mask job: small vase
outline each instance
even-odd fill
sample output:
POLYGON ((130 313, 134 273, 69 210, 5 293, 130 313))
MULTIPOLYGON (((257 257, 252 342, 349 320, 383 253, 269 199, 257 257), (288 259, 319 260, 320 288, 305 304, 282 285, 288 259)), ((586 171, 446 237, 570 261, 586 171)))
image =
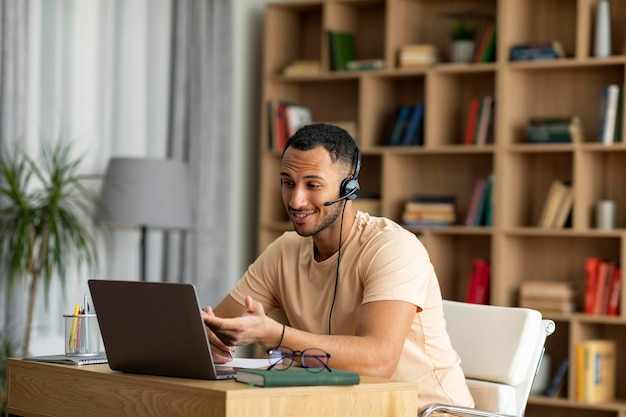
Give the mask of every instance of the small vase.
POLYGON ((463 63, 467 63, 471 62, 474 54, 475 44, 474 40, 456 40, 451 43, 451 52, 450 54, 452 62, 463 63))
POLYGON ((608 0, 602 0, 598 2, 596 12, 595 34, 594 51, 594 57, 607 57, 611 55, 611 27, 610 8, 610 4, 608 0))

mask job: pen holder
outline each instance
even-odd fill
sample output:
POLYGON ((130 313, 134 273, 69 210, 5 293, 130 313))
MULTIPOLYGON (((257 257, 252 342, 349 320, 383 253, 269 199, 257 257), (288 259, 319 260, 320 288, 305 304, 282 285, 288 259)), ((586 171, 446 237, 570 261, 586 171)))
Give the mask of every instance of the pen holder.
POLYGON ((63 315, 65 323, 65 354, 68 356, 85 356, 96 355, 100 353, 100 339, 99 326, 96 314, 78 314, 76 315, 63 315))

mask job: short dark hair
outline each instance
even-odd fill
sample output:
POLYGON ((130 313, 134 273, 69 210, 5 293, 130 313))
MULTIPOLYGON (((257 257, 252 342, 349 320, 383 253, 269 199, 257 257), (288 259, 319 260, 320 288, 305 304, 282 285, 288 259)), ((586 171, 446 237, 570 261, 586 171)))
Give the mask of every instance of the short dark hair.
POLYGON ((303 127, 290 137, 286 144, 283 154, 290 147, 298 150, 305 151, 313 149, 319 146, 323 146, 328 152, 333 163, 339 161, 348 166, 354 166, 359 152, 358 146, 350 134, 345 130, 337 126, 323 123, 314 123, 303 127))

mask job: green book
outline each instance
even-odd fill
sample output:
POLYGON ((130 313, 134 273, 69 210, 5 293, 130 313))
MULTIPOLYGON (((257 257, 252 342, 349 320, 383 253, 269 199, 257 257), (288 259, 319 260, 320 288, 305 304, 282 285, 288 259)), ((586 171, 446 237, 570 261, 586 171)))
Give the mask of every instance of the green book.
POLYGON ((359 384, 360 378, 358 373, 343 370, 333 369, 330 373, 327 369, 319 372, 310 372, 303 368, 292 367, 285 370, 247 369, 236 369, 236 381, 256 386, 271 387, 300 386, 333 385, 354 385, 359 384))

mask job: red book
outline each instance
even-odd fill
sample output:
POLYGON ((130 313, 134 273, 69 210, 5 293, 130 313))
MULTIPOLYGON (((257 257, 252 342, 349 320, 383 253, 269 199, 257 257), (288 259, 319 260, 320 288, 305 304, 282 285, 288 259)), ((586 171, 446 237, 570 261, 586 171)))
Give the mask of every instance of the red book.
POLYGON ((489 297, 490 267, 490 265, 488 261, 484 259, 475 259, 472 263, 472 270, 466 302, 476 304, 487 304, 489 297))
POLYGON ((467 145, 473 145, 475 142, 475 135, 476 127, 478 119, 480 105, 480 101, 477 99, 472 99, 470 102, 467 125, 465 134, 465 138, 464 143, 467 145))
POLYGON ((593 314, 594 308, 596 287, 598 279, 598 269, 601 259, 592 257, 585 260, 585 268, 586 278, 585 287, 584 308, 584 312, 588 314, 593 314))
POLYGON ((613 274, 609 291, 608 303, 606 313, 608 315, 615 316, 619 314, 621 286, 622 279, 621 278, 621 266, 616 266, 613 270, 613 274))
POLYGON ((609 261, 603 261, 599 263, 598 272, 598 277, 596 285, 594 307, 593 314, 604 314, 606 310, 606 306, 608 305, 608 297, 609 287, 610 287, 614 269, 614 263, 609 261))

